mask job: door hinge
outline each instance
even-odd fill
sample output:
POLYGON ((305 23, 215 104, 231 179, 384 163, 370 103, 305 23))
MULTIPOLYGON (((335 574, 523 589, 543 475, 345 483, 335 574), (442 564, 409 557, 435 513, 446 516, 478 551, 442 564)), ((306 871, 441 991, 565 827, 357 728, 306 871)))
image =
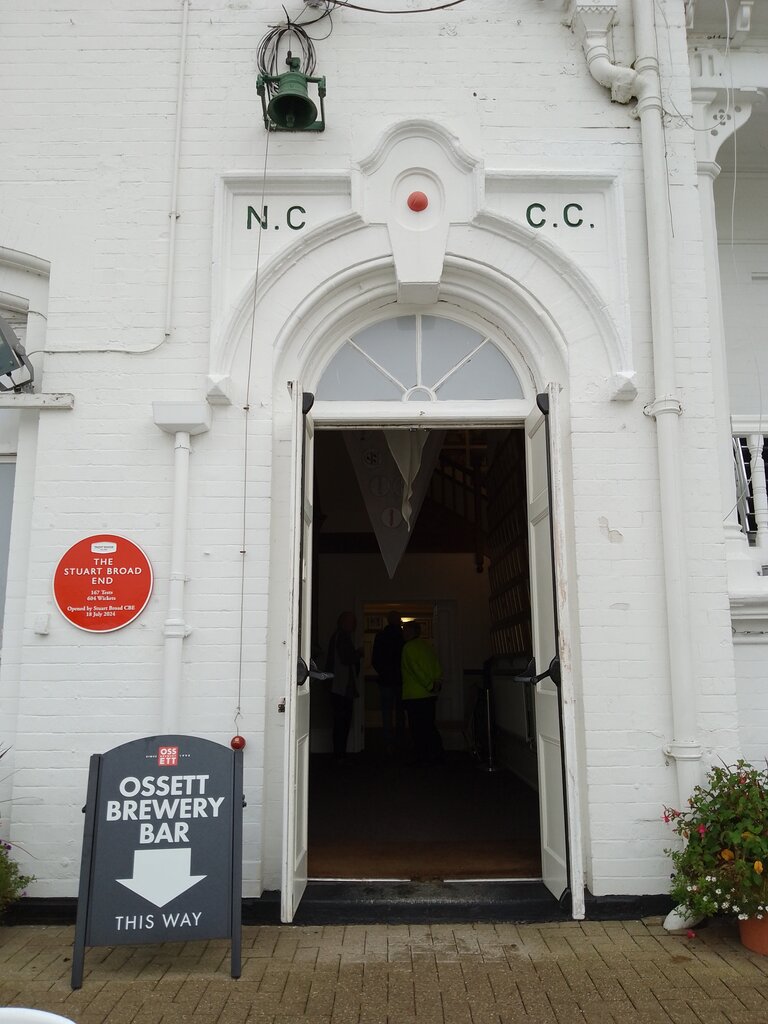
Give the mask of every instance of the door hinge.
POLYGON ((286 699, 282 698, 279 702, 277 707, 278 713, 284 714, 286 710, 286 699))

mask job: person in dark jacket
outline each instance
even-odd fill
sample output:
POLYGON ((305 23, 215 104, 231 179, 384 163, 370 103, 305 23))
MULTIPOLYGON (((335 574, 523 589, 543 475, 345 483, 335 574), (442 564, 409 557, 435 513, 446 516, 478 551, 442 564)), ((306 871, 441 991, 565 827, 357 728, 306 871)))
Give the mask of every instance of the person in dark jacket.
POLYGON ((404 640, 400 614, 393 609, 387 616, 387 626, 376 634, 374 641, 371 662, 378 676, 378 683, 383 734, 387 752, 391 753, 396 745, 401 745, 403 735, 404 715, 402 703, 402 690, 401 657, 404 640))
POLYGON ((333 721, 333 752, 335 761, 341 764, 345 760, 349 733, 353 716, 354 700, 358 695, 357 683, 363 650, 354 646, 354 634, 356 627, 356 619, 353 612, 346 611, 341 613, 337 621, 337 627, 330 639, 326 664, 326 670, 333 672, 331 694, 333 721))

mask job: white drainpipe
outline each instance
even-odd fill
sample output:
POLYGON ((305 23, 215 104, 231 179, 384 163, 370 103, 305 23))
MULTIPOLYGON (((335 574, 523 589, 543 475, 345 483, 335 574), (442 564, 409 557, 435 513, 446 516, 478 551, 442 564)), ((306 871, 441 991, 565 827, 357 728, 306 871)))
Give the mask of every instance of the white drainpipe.
POLYGON ((683 807, 700 777, 701 746, 697 738, 696 707, 687 575, 685 519, 680 470, 680 417, 683 409, 678 398, 674 352, 673 299, 670 255, 672 242, 669 218, 663 115, 654 21, 655 5, 648 0, 632 0, 636 57, 634 70, 612 64, 608 48, 608 33, 616 14, 616 2, 593 4, 576 2, 573 9, 572 27, 581 38, 590 71, 599 83, 610 88, 614 100, 625 103, 635 96, 641 124, 648 248, 655 398, 643 411, 656 420, 660 489, 660 509, 664 559, 673 738, 664 752, 676 762, 679 804, 683 807))
POLYGON ((167 265, 166 302, 165 306, 164 337, 170 337, 172 327, 176 238, 177 221, 180 215, 177 209, 178 201, 178 187, 180 163, 180 155, 183 114, 188 27, 190 0, 182 0, 182 19, 176 105, 174 150, 171 186, 169 235, 167 265))
POLYGON ((184 588, 186 580, 186 558, 189 464, 191 449, 191 436, 207 431, 211 424, 211 408, 206 402, 161 402, 153 404, 154 423, 161 429, 174 435, 174 487, 171 535, 168 611, 164 626, 164 661, 160 729, 162 734, 177 732, 181 729, 180 715, 183 660, 183 642, 191 631, 184 618, 184 588))

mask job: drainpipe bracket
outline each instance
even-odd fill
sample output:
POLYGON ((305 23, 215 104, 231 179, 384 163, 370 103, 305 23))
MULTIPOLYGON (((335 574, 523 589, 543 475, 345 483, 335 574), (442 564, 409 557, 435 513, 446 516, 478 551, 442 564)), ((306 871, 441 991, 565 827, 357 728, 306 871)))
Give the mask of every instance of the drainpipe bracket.
POLYGON ((700 760, 703 754, 702 746, 694 741, 674 741, 662 748, 666 757, 679 761, 685 760, 690 761, 700 760))
POLYGON ((646 405, 643 409, 644 416, 656 419, 659 415, 672 413, 678 416, 682 415, 682 405, 679 400, 671 396, 663 396, 646 405))
POLYGON ((192 631, 191 627, 182 620, 174 619, 169 619, 165 621, 164 630, 164 636, 170 638, 184 639, 188 637, 192 631))

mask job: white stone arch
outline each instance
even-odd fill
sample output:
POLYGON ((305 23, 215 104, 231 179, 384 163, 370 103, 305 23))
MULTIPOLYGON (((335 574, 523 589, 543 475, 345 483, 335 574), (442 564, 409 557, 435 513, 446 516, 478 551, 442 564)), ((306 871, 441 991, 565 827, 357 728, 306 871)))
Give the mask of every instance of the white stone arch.
MULTIPOLYGON (((272 709, 293 683, 293 666, 286 664, 286 611, 290 603, 292 580, 286 556, 295 519, 288 501, 291 454, 291 404, 286 382, 299 379, 304 389, 311 392, 334 354, 350 335, 369 323, 413 311, 451 317, 484 329, 516 369, 530 408, 536 393, 555 381, 568 391, 586 375, 620 383, 623 397, 633 396, 628 348, 595 285, 556 246, 534 232, 503 217, 484 212, 449 229, 437 303, 412 307, 397 301, 397 281, 387 226, 367 223, 352 213, 317 229, 267 264, 255 289, 253 280, 243 289, 212 349, 210 378, 211 400, 249 406, 253 433, 271 462, 269 538, 270 560, 267 603, 266 706, 272 709), (252 368, 250 393, 244 390, 249 361, 252 368)), ((282 820, 281 815, 285 762, 281 773, 277 733, 266 755, 272 766, 265 783, 263 834, 264 885, 271 889, 280 886, 282 820)), ((485 403, 472 403, 474 411, 455 415, 458 422, 482 422, 485 403)), ((567 399, 562 404, 561 431, 567 436, 569 420, 567 399)), ((506 421, 523 419, 525 402, 520 402, 506 421)), ((569 468, 564 466, 564 482, 569 485, 569 468)), ((451 406, 449 417, 460 403, 444 403, 451 406)), ((563 529, 572 532, 570 518, 563 529)))
POLYGON ((219 336, 213 338, 208 392, 212 402, 244 399, 245 366, 250 355, 260 374, 250 395, 266 401, 273 388, 264 371, 269 367, 275 384, 299 377, 309 389, 350 332, 385 316, 416 311, 445 315, 449 306, 469 323, 482 320, 525 382, 538 390, 551 380, 566 385, 575 365, 609 383, 610 397, 634 397, 630 351, 595 284, 558 247, 530 229, 498 215, 482 212, 469 223, 450 227, 437 304, 415 307, 397 303, 397 283, 386 226, 366 224, 354 213, 324 225, 275 258, 263 269, 256 289, 253 276, 241 293, 219 336))

